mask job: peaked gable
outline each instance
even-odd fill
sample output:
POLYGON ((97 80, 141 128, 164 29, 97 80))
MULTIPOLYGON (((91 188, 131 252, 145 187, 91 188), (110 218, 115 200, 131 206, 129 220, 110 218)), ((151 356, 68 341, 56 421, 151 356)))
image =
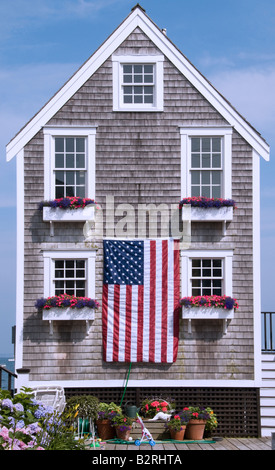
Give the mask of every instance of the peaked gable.
POLYGON ((31 139, 81 87, 98 69, 116 50, 129 35, 138 27, 142 30, 155 45, 209 102, 246 141, 253 147, 256 152, 266 160, 269 160, 269 146, 263 138, 211 84, 191 63, 179 50, 154 22, 148 17, 143 9, 137 4, 128 16, 81 67, 76 72, 64 85, 42 108, 18 133, 8 144, 6 148, 6 155, 7 161, 10 161, 31 139))

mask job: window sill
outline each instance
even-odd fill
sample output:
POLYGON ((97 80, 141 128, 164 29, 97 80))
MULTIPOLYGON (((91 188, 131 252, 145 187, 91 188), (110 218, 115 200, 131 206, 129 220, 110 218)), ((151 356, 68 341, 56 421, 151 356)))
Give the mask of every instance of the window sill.
POLYGON ((95 214, 95 207, 89 205, 84 208, 70 209, 55 208, 47 207, 43 207, 43 221, 50 222, 85 222, 89 220, 94 220, 95 214))
POLYGON ((212 207, 208 208, 200 207, 194 207, 189 204, 184 204, 182 207, 182 220, 187 221, 214 222, 225 221, 225 222, 233 220, 233 207, 222 207, 218 208, 212 207))

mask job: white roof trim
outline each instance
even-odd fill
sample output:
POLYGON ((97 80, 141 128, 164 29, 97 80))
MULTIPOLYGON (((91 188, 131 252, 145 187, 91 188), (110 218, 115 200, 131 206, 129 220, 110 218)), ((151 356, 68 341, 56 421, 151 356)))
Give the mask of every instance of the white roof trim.
POLYGON ((26 125, 9 143, 6 148, 6 155, 7 161, 10 161, 30 140, 79 89, 112 54, 137 26, 152 40, 152 41, 160 50, 214 107, 243 138, 253 147, 256 152, 266 160, 269 160, 269 146, 265 141, 253 128, 215 89, 182 54, 141 9, 136 7, 131 13, 98 49, 53 97, 26 125))

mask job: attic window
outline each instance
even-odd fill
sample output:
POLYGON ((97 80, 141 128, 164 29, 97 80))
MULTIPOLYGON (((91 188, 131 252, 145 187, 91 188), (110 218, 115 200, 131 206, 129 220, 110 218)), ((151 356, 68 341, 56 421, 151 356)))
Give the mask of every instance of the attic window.
POLYGON ((115 111, 163 111, 163 56, 113 56, 113 103, 115 111))

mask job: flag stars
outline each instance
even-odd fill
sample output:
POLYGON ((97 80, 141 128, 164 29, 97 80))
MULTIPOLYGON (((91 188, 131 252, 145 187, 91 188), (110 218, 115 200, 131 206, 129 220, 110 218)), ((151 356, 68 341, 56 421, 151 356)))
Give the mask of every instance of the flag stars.
POLYGON ((132 285, 137 284, 143 284, 143 241, 128 241, 106 240, 104 243, 104 282, 110 284, 128 284, 132 285))

